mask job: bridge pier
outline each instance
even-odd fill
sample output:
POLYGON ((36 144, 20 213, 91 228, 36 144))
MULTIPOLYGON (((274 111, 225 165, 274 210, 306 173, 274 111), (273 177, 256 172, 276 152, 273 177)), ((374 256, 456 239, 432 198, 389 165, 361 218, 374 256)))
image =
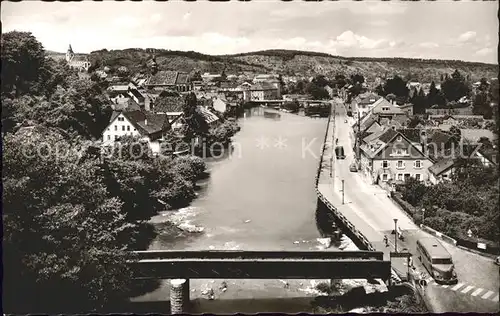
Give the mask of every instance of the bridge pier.
POLYGON ((170 314, 182 314, 186 313, 189 306, 190 298, 189 279, 171 279, 170 282, 171 287, 170 290, 170 314))

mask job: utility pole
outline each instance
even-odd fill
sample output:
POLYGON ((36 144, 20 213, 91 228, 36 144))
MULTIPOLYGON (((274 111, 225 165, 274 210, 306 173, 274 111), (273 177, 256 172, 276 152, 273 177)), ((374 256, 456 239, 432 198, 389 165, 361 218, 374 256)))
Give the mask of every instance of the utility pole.
MULTIPOLYGON (((334 145, 335 131, 335 104, 334 102, 331 106, 331 114, 333 117, 333 126, 332 139, 331 145, 332 149, 334 145)), ((330 158, 330 176, 332 179, 333 175, 333 150, 332 150, 330 158)))
POLYGON ((395 236, 395 252, 397 252, 397 241, 398 237, 397 224, 398 219, 393 219, 395 224, 395 228, 394 232, 395 236))
POLYGON ((344 201, 344 190, 345 192, 344 187, 344 180, 342 180, 342 204, 344 205, 345 204, 344 201))
POLYGON ((358 120, 358 134, 356 144, 356 160, 360 161, 360 143, 361 139, 360 128, 361 123, 360 120, 360 116, 359 107, 357 112, 358 120))

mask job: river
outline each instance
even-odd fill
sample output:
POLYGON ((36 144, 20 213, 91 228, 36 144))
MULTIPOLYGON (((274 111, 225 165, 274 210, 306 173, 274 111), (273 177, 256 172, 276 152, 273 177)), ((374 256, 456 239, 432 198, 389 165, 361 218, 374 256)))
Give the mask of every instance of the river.
MULTIPOLYGON (((279 119, 264 117, 264 108, 253 108, 245 112, 245 116, 238 121, 242 130, 233 137, 234 150, 231 155, 217 159, 207 159, 207 165, 211 176, 201 184, 197 199, 189 207, 176 211, 165 212, 152 219, 157 224, 175 218, 204 228, 204 232, 187 238, 175 239, 159 236, 149 249, 206 250, 210 249, 273 250, 317 250, 321 247, 316 238, 321 237, 318 231, 315 218, 317 198, 314 184, 327 122, 327 118, 311 118, 282 112, 279 119)), ((191 298, 197 302, 191 312, 233 313, 238 312, 252 313, 257 312, 286 312, 291 313, 311 311, 311 300, 314 296, 314 281, 300 280, 289 280, 290 288, 284 289, 282 280, 228 280, 227 292, 218 292, 214 301, 205 300, 201 294, 203 288, 212 287, 216 290, 221 280, 191 280, 191 298)), ((168 282, 163 282, 159 289, 144 296, 139 300, 154 301, 168 299, 168 282)))

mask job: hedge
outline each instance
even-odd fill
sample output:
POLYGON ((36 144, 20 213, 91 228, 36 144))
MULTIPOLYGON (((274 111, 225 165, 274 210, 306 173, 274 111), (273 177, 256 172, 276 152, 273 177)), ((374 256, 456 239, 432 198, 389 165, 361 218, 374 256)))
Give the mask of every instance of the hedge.
MULTIPOLYGON (((405 212, 408 216, 412 218, 417 225, 424 224, 433 229, 451 237, 457 241, 457 245, 493 254, 500 254, 500 245, 496 242, 474 237, 469 237, 463 233, 463 229, 460 229, 455 232, 445 231, 448 223, 445 219, 449 215, 462 216, 470 216, 465 213, 452 212, 442 209, 438 210, 439 216, 425 218, 425 223, 422 223, 422 216, 418 209, 403 199, 401 193, 395 192, 391 192, 391 196, 405 212), (486 245, 486 249, 480 249, 477 247, 478 243, 483 243, 486 245)), ((473 220, 472 215, 470 219, 473 220)))

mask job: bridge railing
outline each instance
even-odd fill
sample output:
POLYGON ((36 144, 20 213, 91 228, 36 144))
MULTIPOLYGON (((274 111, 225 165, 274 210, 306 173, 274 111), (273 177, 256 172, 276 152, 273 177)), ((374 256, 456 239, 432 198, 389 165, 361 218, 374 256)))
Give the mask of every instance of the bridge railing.
POLYGON ((332 110, 328 118, 327 127, 323 143, 322 152, 319 164, 315 182, 315 189, 318 197, 332 213, 334 213, 337 218, 342 221, 343 224, 351 230, 368 251, 375 251, 376 249, 360 231, 356 229, 354 225, 340 212, 328 200, 318 189, 318 184, 322 169, 323 161, 325 154, 328 135, 330 128, 331 119, 334 112, 332 106, 332 110))
POLYGON ((284 259, 289 260, 377 260, 383 260, 383 252, 363 251, 324 251, 320 252, 316 251, 281 251, 277 252, 271 251, 250 251, 228 250, 196 251, 157 250, 150 251, 135 251, 138 260, 160 259, 220 259, 229 260, 233 259, 266 260, 284 259))

